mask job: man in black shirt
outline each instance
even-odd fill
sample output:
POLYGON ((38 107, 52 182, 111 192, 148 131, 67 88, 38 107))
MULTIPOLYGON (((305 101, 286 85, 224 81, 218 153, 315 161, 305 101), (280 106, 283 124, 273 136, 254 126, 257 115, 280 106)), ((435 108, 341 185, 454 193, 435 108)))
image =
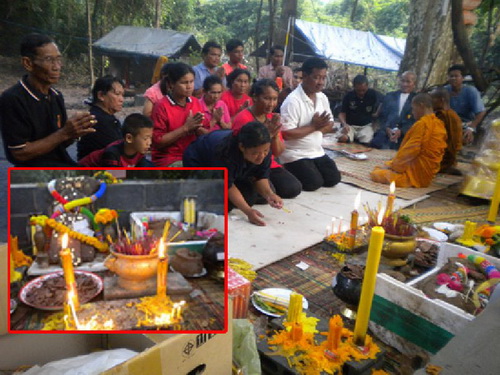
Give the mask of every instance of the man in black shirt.
POLYGON ((28 73, 15 85, 4 92, 0 98, 0 109, 2 137, 7 158, 14 166, 47 167, 52 166, 56 167, 77 166, 65 149, 76 139, 95 131, 92 126, 95 122, 94 117, 87 112, 79 113, 67 120, 63 96, 60 92, 54 89, 52 85, 57 83, 60 77, 62 62, 62 57, 57 46, 50 37, 39 34, 29 34, 23 40, 21 47, 22 64, 28 73))
POLYGON ((339 119, 342 125, 344 136, 339 138, 339 141, 350 141, 348 142, 358 141, 363 144, 369 144, 373 138, 374 132, 372 122, 378 109, 381 95, 373 89, 368 88, 368 79, 363 75, 357 75, 353 81, 353 90, 347 93, 343 99, 341 112, 339 115, 339 119))

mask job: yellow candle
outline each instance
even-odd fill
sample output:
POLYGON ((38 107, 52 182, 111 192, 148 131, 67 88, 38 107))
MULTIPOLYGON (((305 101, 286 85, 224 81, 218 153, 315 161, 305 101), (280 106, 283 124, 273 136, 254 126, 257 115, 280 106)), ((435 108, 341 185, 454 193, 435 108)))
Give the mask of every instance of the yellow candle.
POLYGON ((165 241, 167 240, 167 237, 169 232, 171 221, 167 219, 165 223, 163 232, 162 236, 162 240, 165 241))
POLYGON ((492 197, 489 211, 487 220, 491 223, 495 223, 498 212, 500 200, 500 167, 497 173, 497 178, 494 190, 492 197))
POLYGON ((158 254, 159 254, 157 274, 157 297, 167 296, 167 275, 168 259, 166 255, 163 239, 160 239, 158 254))
POLYGON ((394 193, 395 191, 395 183, 393 180, 390 185, 390 193, 387 198, 386 211, 386 216, 388 216, 392 214, 394 203, 395 197, 396 197, 394 193))
POLYGON ((329 319, 329 329, 327 339, 327 349, 331 351, 338 349, 339 343, 340 345, 341 334, 343 326, 343 321, 339 315, 336 315, 329 319))
POLYGON ((191 198, 191 224, 195 225, 196 221, 196 200, 193 198, 191 198))
POLYGON ((187 197, 184 198, 183 206, 184 212, 183 217, 184 215, 183 220, 185 223, 189 223, 189 201, 187 197))
POLYGON ((289 303, 287 314, 287 321, 291 323, 300 323, 300 318, 302 311, 302 303, 303 297, 301 294, 295 293, 291 293, 289 303))
MULTIPOLYGON (((370 239, 368 252, 361 293, 354 330, 354 342, 356 345, 363 346, 365 342, 366 332, 367 332, 376 281, 376 277, 378 270, 385 232, 382 226, 376 226, 372 228, 370 239)), ((378 217, 378 223, 380 223, 384 214, 384 210, 381 210, 378 217)))
POLYGON ((358 210, 360 202, 361 196, 360 197, 361 192, 359 191, 356 197, 354 205, 354 209, 351 213, 350 232, 350 234, 348 238, 348 247, 351 249, 355 248, 356 234, 358 226, 359 214, 358 210))
POLYGON ((68 235, 64 234, 61 242, 62 246, 62 250, 60 251, 60 255, 66 286, 68 293, 72 292, 74 308, 77 309, 79 308, 79 303, 73 265, 72 260, 72 256, 71 249, 67 248, 68 244, 68 235))

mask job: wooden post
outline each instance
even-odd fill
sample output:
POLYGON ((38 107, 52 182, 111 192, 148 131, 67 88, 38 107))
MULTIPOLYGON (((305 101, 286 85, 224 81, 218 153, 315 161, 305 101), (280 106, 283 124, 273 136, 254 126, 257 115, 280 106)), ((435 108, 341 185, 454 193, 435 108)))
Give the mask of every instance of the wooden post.
POLYGON ((90 0, 86 0, 87 11, 88 33, 88 42, 89 58, 90 80, 90 87, 92 87, 94 83, 95 79, 94 74, 93 61, 92 40, 92 28, 91 19, 90 4, 90 0))

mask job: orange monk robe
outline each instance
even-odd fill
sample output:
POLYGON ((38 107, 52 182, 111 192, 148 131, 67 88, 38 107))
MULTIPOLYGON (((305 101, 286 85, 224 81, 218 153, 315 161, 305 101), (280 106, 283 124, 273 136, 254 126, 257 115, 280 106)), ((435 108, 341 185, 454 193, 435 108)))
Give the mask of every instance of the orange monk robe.
POLYGON ((372 180, 382 183, 389 184, 394 180, 397 187, 427 187, 430 183, 440 168, 440 164, 447 146, 446 141, 447 137, 444 123, 433 114, 429 114, 420 118, 410 129, 405 136, 399 150, 393 159, 386 163, 388 168, 375 167, 371 174, 372 180))
POLYGON ((462 147, 463 136, 462 135, 462 122, 460 118, 454 110, 449 109, 447 110, 441 110, 436 112, 436 116, 444 123, 448 138, 447 139, 447 146, 441 164, 440 171, 445 171, 456 164, 457 154, 462 147))

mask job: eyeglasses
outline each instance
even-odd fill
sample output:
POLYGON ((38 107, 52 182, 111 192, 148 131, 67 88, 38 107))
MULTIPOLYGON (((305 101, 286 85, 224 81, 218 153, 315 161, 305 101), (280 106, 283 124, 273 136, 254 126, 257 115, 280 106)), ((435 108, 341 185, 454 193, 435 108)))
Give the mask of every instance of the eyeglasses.
POLYGON ((45 56, 47 57, 39 58, 38 57, 34 60, 38 60, 41 61, 43 64, 48 65, 55 65, 55 64, 59 65, 63 65, 63 57, 61 56, 54 57, 50 56, 45 56))

